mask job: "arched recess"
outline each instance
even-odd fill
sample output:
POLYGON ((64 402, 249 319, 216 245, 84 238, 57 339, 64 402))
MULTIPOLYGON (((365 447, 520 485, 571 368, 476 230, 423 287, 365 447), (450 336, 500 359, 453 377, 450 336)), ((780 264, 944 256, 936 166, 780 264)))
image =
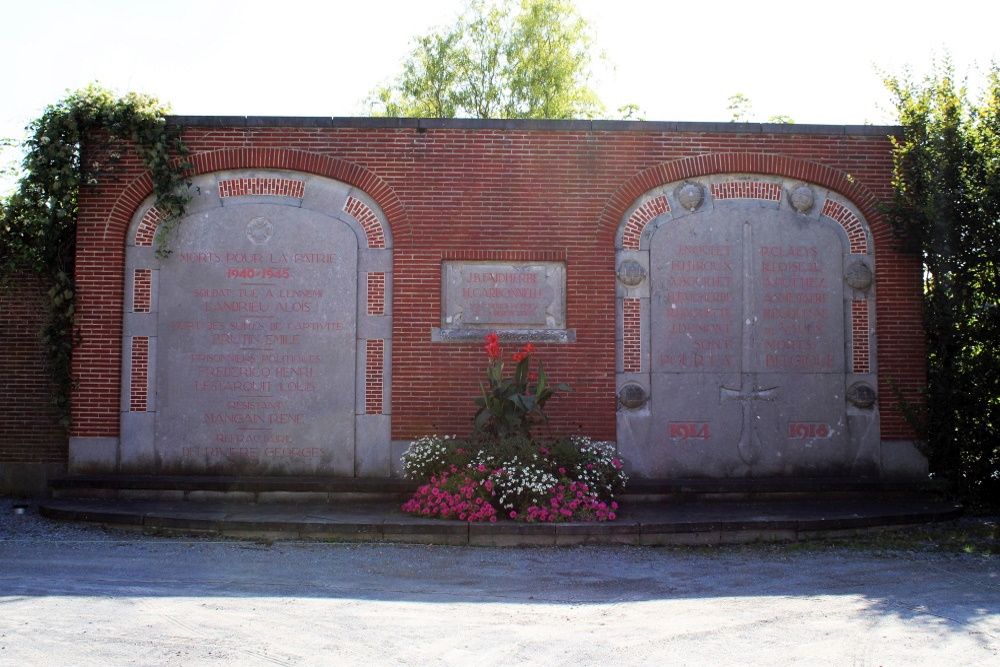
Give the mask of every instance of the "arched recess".
POLYGON ((723 172, 664 181, 638 194, 619 218, 616 235, 618 359, 618 444, 637 477, 878 477, 881 465, 875 339, 875 258, 872 231, 856 202, 815 181, 742 172, 723 172))
MULTIPOLYGON (((158 257, 153 243, 160 217, 149 196, 136 208, 125 230, 120 371, 119 437, 103 439, 103 451, 83 442, 75 467, 121 473, 284 475, 389 477, 392 299, 392 235, 387 214, 370 193, 347 182, 299 170, 239 168, 202 173, 192 178, 192 198, 166 258, 158 257)), ((352 180, 373 184, 347 168, 330 169, 299 155, 298 165, 322 171, 349 172, 352 180)), ((252 158, 234 150, 223 160, 195 159, 200 167, 252 158)))
POLYGON ((840 194, 851 202, 863 219, 867 221, 877 243, 887 238, 892 233, 878 209, 878 199, 861 181, 844 172, 825 165, 784 155, 760 153, 710 153, 659 164, 638 173, 621 185, 609 200, 601 215, 598 226, 611 232, 618 227, 623 215, 645 193, 667 183, 716 174, 739 174, 782 177, 790 180, 813 184, 840 194))
MULTIPOLYGON (((121 376, 120 355, 123 327, 125 256, 125 238, 136 211, 144 206, 154 190, 149 173, 143 173, 121 187, 105 210, 106 194, 90 198, 91 205, 81 211, 77 234, 77 316, 82 336, 73 356, 75 384, 72 402, 72 424, 69 445, 69 467, 71 472, 113 472, 119 468, 118 452, 121 429, 121 390, 127 382, 121 376)), ((285 148, 227 148, 189 155, 193 176, 219 171, 238 169, 265 169, 294 171, 340 181, 367 194, 396 237, 408 230, 407 216, 401 202, 384 180, 365 168, 334 157, 285 148)))

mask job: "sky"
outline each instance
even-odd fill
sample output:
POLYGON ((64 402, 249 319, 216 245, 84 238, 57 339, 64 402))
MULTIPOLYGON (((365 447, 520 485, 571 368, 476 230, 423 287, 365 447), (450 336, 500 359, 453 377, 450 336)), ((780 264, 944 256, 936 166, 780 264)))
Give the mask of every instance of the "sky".
MULTIPOLYGON (((365 116, 363 101, 369 90, 397 74, 415 36, 451 22, 464 3, 460 0, 40 0, 30 2, 0 1, 0 39, 6 55, 0 73, 0 137, 23 138, 26 124, 67 93, 95 81, 118 92, 136 91, 154 95, 181 115, 365 116)), ((973 77, 1000 54, 995 28, 1000 21, 1000 4, 990 0, 957 0, 932 4, 909 0, 768 1, 574 0, 579 12, 593 24, 605 62, 597 68, 596 90, 610 112, 629 103, 639 105, 646 120, 689 121, 728 121, 729 97, 740 92, 751 100, 755 122, 783 114, 799 123, 845 125, 894 123, 891 104, 879 71, 900 75, 908 65, 918 76, 928 72, 934 59, 950 52, 959 72, 973 77)), ((9 166, 16 156, 11 148, 0 154, 0 167, 9 166)))

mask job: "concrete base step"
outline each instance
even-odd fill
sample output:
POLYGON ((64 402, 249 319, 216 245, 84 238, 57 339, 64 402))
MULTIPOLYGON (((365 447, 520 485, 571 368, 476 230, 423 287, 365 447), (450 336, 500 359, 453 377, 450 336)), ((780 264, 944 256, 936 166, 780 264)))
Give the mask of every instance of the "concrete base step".
MULTIPOLYGON (((258 477, 217 476, 74 475, 68 475, 50 481, 54 497, 136 500, 197 501, 219 501, 253 503, 402 502, 411 496, 418 486, 414 481, 394 478, 258 477)), ((893 499, 943 500, 944 487, 925 481, 895 481, 837 478, 742 479, 640 479, 630 481, 620 499, 624 502, 663 502, 846 499, 888 500, 893 499)))
POLYGON ((900 480, 879 480, 848 478, 761 478, 715 479, 687 478, 683 479, 650 479, 630 480, 621 499, 628 502, 675 502, 720 500, 743 501, 757 500, 864 499, 874 500, 907 499, 943 500, 946 496, 944 485, 927 480, 918 481, 900 480))
POLYGON ((955 518, 962 508, 947 502, 903 500, 859 500, 666 503, 622 503, 617 520, 599 523, 520 523, 505 518, 490 524, 414 517, 404 514, 397 503, 254 503, 84 499, 52 499, 39 504, 40 514, 53 519, 95 523, 118 528, 129 528, 157 534, 195 535, 263 539, 300 539, 334 541, 373 541, 485 546, 553 546, 591 544, 677 545, 684 544, 711 545, 766 541, 788 541, 822 537, 846 537, 870 531, 955 518))
POLYGON ((133 475, 71 475, 52 480, 50 484, 54 498, 81 498, 135 500, 200 501, 217 501, 251 503, 396 502, 403 502, 411 496, 418 485, 412 481, 392 478, 255 477, 227 476, 155 476, 133 475))

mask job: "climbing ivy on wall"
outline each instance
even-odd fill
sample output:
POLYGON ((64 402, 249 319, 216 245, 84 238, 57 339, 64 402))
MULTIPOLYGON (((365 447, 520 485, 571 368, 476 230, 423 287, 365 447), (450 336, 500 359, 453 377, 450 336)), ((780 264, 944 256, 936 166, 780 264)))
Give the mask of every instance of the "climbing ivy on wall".
POLYGON ((79 336, 75 322, 75 299, 74 268, 78 194, 81 187, 97 188, 118 178, 127 155, 133 151, 151 173, 161 220, 157 251, 162 252, 189 199, 185 172, 192 167, 185 159, 188 150, 177 131, 165 122, 166 108, 151 96, 135 93, 120 96, 97 85, 91 85, 46 108, 41 116, 27 125, 28 137, 23 143, 22 174, 14 192, 0 201, 0 280, 8 281, 20 270, 28 269, 42 276, 51 287, 47 295, 48 320, 41 334, 49 349, 52 375, 58 389, 54 399, 62 415, 68 421, 70 392, 72 388, 71 355, 79 336))

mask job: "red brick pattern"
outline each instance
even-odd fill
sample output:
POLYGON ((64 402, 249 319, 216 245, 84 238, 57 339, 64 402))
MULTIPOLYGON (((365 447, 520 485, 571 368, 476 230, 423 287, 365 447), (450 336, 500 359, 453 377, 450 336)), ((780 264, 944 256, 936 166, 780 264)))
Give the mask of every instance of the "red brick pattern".
POLYGON ((366 234, 369 248, 385 248, 386 244, 381 222, 369 206, 362 201, 352 197, 348 197, 344 210, 361 224, 366 234))
POLYGON ((384 339, 367 339, 366 344, 366 368, 365 391, 365 414, 383 414, 383 384, 384 362, 384 339))
POLYGON ((140 313, 149 313, 151 308, 152 274, 152 269, 134 269, 133 294, 133 312, 140 313))
POLYGON ((375 316, 385 315, 385 272, 369 272, 367 275, 367 314, 375 316))
POLYGON ((624 298, 623 303, 623 371, 627 373, 638 373, 642 371, 641 354, 641 300, 636 298, 624 298))
POLYGON ((138 225, 134 242, 136 247, 152 247, 160 218, 159 212, 155 207, 151 207, 143 217, 138 225))
POLYGON ((867 238, 862 225, 857 216, 846 207, 828 198, 825 204, 822 213, 839 223, 846 231, 849 239, 851 254, 867 254, 867 238))
POLYGON ((31 270, 23 270, 4 277, 10 278, 9 289, 0 289, 0 462, 19 463, 65 463, 67 452, 67 430, 59 424, 59 414, 52 401, 55 389, 49 372, 47 348, 39 334, 47 319, 44 297, 50 285, 31 270))
POLYGON ((669 204, 665 196, 661 195, 643 204, 631 214, 627 222, 623 233, 622 246, 623 250, 639 250, 641 237, 646 224, 652 219, 662 214, 670 211, 669 204))
POLYGON ((272 195, 292 197, 301 199, 304 195, 305 182, 300 180, 269 177, 259 177, 255 178, 246 178, 223 180, 219 181, 219 196, 223 198, 248 195, 272 195))
POLYGON ((130 412, 146 412, 148 404, 149 352, 149 337, 133 337, 131 341, 131 373, 130 396, 130 412))
POLYGON ((712 183, 711 189, 713 199, 719 200, 728 199, 758 199, 772 201, 781 201, 781 184, 755 181, 731 181, 729 182, 712 183))
POLYGON ((441 260, 476 261, 510 262, 521 261, 565 261, 567 256, 566 252, 561 250, 504 250, 482 249, 451 249, 441 252, 441 260))
MULTIPOLYGON (((920 258, 900 253, 877 203, 891 199, 892 144, 885 134, 820 134, 675 131, 638 123, 632 132, 524 128, 516 124, 502 127, 433 127, 421 132, 409 126, 261 127, 182 126, 194 175, 236 169, 282 169, 339 180, 367 194, 384 214, 393 239, 392 438, 402 440, 433 432, 464 434, 470 431, 468 413, 454 408, 476 393, 484 364, 480 344, 442 346, 431 341, 428 332, 440 323, 441 257, 473 248, 491 252, 560 251, 567 262, 567 324, 578 332, 575 344, 537 344, 539 356, 552 380, 567 381, 575 391, 549 402, 552 433, 583 432, 603 440, 615 438, 615 312, 614 247, 621 220, 642 195, 671 182, 718 174, 740 173, 792 179, 836 192, 868 222, 879 289, 872 310, 878 359, 882 436, 888 440, 913 438, 912 432, 897 410, 886 378, 891 377, 907 399, 918 401, 926 379, 923 365, 912 361, 924 355, 920 258)), ((81 188, 77 249, 78 304, 83 340, 74 353, 74 371, 80 381, 74 396, 73 434, 80 437, 118 437, 125 235, 135 213, 153 192, 152 181, 137 155, 124 153, 119 183, 81 188)))
POLYGON ((870 335, 869 322, 869 306, 866 300, 853 300, 851 305, 852 329, 853 369, 853 373, 867 373, 871 372, 869 339, 870 335))

